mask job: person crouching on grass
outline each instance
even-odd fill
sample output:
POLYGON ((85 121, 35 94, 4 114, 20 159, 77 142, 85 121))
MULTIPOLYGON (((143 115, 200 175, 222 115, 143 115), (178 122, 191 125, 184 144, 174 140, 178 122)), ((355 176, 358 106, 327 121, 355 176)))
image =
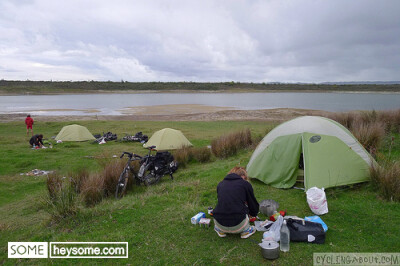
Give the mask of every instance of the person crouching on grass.
POLYGON ((225 237, 227 233, 232 234, 240 234, 242 238, 247 238, 256 232, 255 227, 250 225, 249 216, 256 217, 259 211, 259 204, 256 199, 251 185, 248 181, 247 171, 242 167, 234 167, 229 172, 227 176, 217 185, 217 193, 218 201, 217 205, 213 211, 213 214, 215 225, 214 229, 220 237, 225 237))
POLYGON ((30 140, 29 141, 29 142, 31 146, 31 147, 36 148, 42 148, 43 146, 43 135, 41 134, 36 135, 32 136, 30 140))

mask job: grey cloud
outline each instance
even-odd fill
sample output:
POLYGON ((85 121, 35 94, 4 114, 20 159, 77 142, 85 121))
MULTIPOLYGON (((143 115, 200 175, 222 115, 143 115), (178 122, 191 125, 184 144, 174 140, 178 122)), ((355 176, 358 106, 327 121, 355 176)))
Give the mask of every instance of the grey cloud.
POLYGON ((147 81, 234 81, 262 82, 266 81, 305 82, 370 80, 399 80, 398 73, 400 58, 400 17, 396 14, 400 8, 400 1, 389 1, 321 1, 182 1, 84 1, 70 0, 61 6, 55 1, 43 0, 20 2, 5 0, 0 3, 0 9, 5 11, 0 16, 0 67, 0 78, 13 79, 78 80, 76 79, 147 81))

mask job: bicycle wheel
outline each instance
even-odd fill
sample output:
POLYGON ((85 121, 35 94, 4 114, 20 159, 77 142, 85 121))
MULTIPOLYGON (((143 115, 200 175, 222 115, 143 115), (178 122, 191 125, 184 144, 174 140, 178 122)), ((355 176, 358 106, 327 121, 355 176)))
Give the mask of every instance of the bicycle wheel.
POLYGON ((126 191, 127 186, 129 177, 129 173, 126 168, 125 170, 124 168, 123 174, 122 172, 120 176, 116 187, 115 198, 117 199, 122 198, 126 191))

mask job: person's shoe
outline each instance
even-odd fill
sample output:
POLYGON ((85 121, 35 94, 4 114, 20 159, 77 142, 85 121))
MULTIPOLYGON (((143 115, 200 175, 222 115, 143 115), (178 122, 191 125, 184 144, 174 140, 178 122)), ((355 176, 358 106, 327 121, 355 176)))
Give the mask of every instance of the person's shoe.
POLYGON ((215 227, 214 228, 215 232, 217 233, 219 237, 226 237, 226 233, 222 232, 219 228, 215 227))
POLYGON ((255 227, 254 226, 250 226, 249 228, 241 233, 241 238, 247 238, 254 234, 256 231, 255 227))

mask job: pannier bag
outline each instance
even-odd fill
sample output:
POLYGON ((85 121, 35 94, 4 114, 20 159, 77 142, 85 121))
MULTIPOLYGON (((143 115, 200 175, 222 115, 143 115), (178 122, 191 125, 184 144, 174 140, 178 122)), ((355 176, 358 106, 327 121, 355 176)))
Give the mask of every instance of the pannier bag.
POLYGON ((287 219, 287 226, 290 232, 290 241, 299 242, 306 242, 310 243, 323 244, 325 241, 325 232, 321 224, 307 221, 292 219, 287 219))
POLYGON ((156 160, 160 160, 166 163, 172 162, 174 159, 173 155, 167 151, 163 152, 157 152, 155 156, 156 160))

